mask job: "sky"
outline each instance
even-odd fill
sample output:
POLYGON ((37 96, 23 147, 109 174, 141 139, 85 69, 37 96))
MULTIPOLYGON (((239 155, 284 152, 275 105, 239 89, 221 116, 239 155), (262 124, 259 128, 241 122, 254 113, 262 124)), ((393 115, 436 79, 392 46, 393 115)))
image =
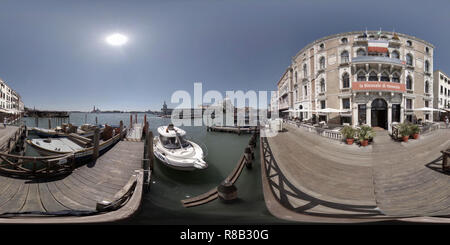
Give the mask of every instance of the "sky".
POLYGON ((38 109, 90 111, 94 105, 103 110, 159 110, 165 100, 171 108, 177 105, 169 103, 175 90, 185 90, 193 94, 194 82, 203 83, 203 91, 217 90, 223 93, 229 90, 276 90, 276 84, 296 53, 312 41, 333 34, 367 29, 393 31, 412 35, 430 42, 435 46, 434 67, 450 75, 450 32, 448 26, 450 22, 450 1, 418 1, 414 0, 404 1, 318 0, 314 1, 266 0, 213 0, 203 1, 177 0, 148 1, 82 0, 0 0, 0 77, 22 96, 25 106, 38 109), (129 37, 127 45, 117 47, 107 45, 105 41, 106 36, 117 31, 129 37))

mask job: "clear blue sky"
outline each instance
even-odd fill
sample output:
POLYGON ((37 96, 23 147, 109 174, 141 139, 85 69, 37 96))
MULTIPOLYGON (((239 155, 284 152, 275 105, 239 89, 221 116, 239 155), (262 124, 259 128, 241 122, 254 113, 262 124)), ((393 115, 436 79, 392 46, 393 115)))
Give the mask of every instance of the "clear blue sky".
POLYGON ((178 0, 151 1, 51 0, 0 0, 0 77, 21 94, 26 106, 44 109, 71 110, 90 110, 94 104, 104 110, 110 109, 133 110, 160 109, 164 100, 168 101, 175 90, 181 89, 193 92, 193 82, 203 82, 203 90, 274 90, 279 78, 299 50, 312 41, 331 34, 359 30, 393 30, 419 37, 435 45, 434 67, 450 74, 450 1, 372 1, 350 0, 340 1, 324 0, 314 1, 216 0, 200 1, 178 0), (120 32, 130 36, 129 44, 119 48, 109 46, 104 43, 105 36, 113 32, 120 32))

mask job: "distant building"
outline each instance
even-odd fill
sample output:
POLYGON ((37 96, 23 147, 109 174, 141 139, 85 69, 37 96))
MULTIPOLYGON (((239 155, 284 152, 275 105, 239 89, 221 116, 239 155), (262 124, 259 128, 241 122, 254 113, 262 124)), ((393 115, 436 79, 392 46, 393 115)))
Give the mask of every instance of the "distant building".
MULTIPOLYGON (((434 108, 444 110, 450 112, 450 76, 447 75, 443 72, 439 70, 435 70, 433 75, 434 79, 433 85, 434 87, 433 91, 434 93, 434 108)), ((442 116, 446 113, 435 113, 442 116)), ((443 119, 440 116, 439 119, 443 119)))
POLYGON ((102 111, 94 106, 92 111, 90 112, 93 113, 99 113, 102 111))
POLYGON ((21 97, 18 92, 17 92, 7 85, 6 82, 1 79, 0 80, 0 117, 4 118, 2 117, 13 115, 18 115, 23 113, 24 111, 24 104, 21 97))
POLYGON ((163 115, 171 115, 171 114, 173 110, 173 109, 168 108, 166 103, 165 100, 162 108, 161 111, 163 115))

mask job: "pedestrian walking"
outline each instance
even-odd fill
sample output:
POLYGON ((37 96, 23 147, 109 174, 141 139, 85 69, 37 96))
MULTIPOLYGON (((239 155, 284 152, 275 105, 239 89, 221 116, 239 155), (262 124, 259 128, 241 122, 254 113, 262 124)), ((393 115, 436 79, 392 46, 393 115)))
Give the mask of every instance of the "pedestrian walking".
POLYGON ((445 120, 446 128, 450 127, 449 126, 449 120, 448 116, 445 116, 445 120))

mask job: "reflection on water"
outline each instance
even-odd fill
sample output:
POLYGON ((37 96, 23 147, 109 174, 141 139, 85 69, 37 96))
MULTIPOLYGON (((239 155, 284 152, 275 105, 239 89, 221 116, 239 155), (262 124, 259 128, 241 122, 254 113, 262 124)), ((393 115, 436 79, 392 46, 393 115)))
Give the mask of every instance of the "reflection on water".
MULTIPOLYGON (((246 223, 258 223, 263 224, 284 222, 273 217, 266 209, 262 191, 259 152, 255 153, 256 158, 252 169, 244 169, 236 184, 239 200, 232 204, 225 204, 218 200, 204 205, 185 209, 181 204, 180 200, 202 194, 214 188, 230 174, 240 158, 249 139, 249 135, 241 135, 213 132, 207 132, 204 126, 199 127, 189 126, 183 128, 194 141, 204 143, 208 149, 208 154, 206 158, 208 169, 186 172, 172 169, 164 165, 156 159, 149 193, 144 194, 141 209, 137 215, 123 223, 158 224, 175 224, 246 223)), ((97 114, 91 113, 70 113, 70 123, 77 125, 87 123, 94 124, 96 116, 99 124, 118 125, 121 119, 127 127, 130 122, 130 113, 101 113, 97 114)), ((160 118, 147 113, 147 119, 153 134, 157 135, 157 127, 169 124, 171 118, 160 118)), ((27 126, 35 126, 35 118, 24 118, 27 126)), ((48 127, 48 119, 39 120, 39 127, 48 127)), ((138 121, 143 122, 144 114, 138 114, 138 121)), ((52 127, 58 123, 57 121, 52 122, 52 127)))

